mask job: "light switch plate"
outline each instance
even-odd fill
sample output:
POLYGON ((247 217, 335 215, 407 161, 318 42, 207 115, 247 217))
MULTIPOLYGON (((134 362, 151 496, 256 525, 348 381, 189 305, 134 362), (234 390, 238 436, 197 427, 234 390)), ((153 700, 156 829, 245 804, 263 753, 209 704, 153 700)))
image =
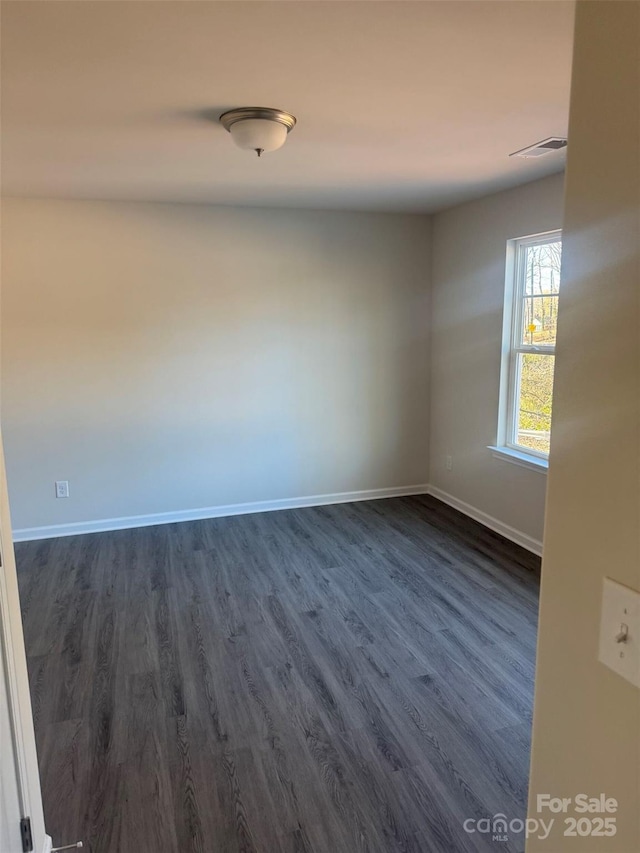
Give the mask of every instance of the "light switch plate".
POLYGON ((604 578, 600 631, 599 660, 634 685, 640 687, 640 592, 615 582, 609 578, 604 578))

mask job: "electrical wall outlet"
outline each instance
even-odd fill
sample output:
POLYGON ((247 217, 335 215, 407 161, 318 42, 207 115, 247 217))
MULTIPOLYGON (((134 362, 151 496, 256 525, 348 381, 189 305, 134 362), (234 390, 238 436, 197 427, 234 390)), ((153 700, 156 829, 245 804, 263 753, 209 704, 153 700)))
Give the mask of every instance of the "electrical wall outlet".
POLYGON ((56 498, 69 498, 69 481, 55 481, 55 490, 56 498))
POLYGON ((445 467, 447 471, 451 471, 453 467, 453 459, 452 455, 446 455, 445 458, 445 467))

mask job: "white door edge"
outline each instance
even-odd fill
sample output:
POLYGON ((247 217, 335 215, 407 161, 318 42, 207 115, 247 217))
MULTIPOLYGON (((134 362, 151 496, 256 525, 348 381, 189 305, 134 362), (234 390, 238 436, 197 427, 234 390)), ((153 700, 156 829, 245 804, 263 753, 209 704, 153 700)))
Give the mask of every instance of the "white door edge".
POLYGON ((0 435, 0 554, 2 558, 0 569, 0 647, 4 652, 6 670, 5 677, 11 724, 13 756, 8 759, 14 761, 18 790, 18 797, 21 813, 15 816, 16 823, 26 816, 30 819, 34 850, 46 850, 47 837, 45 832, 41 790, 32 713, 18 586, 12 537, 3 449, 0 435))

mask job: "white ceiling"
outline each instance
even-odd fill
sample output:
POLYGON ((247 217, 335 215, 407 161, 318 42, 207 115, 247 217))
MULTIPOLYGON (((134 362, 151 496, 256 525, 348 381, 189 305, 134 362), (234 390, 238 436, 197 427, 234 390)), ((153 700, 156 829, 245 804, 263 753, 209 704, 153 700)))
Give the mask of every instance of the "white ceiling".
POLYGON ((567 135, 574 3, 561 0, 394 2, 125 2, 6 2, 2 2, 2 174, 4 195, 146 200, 428 212, 563 169, 565 153, 553 153, 538 161, 509 158, 508 153, 551 135, 567 135), (299 119, 284 148, 261 159, 235 148, 228 133, 215 120, 224 109, 248 105, 274 106, 294 113, 299 119))

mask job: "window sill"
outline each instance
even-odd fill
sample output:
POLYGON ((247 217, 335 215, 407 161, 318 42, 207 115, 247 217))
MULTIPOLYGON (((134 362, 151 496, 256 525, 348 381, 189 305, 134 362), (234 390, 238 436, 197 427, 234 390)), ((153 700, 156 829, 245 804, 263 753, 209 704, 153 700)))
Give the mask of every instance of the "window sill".
POLYGON ((489 446, 488 448, 494 457, 529 469, 541 473, 547 473, 548 469, 548 460, 538 456, 532 455, 507 447, 489 446))

